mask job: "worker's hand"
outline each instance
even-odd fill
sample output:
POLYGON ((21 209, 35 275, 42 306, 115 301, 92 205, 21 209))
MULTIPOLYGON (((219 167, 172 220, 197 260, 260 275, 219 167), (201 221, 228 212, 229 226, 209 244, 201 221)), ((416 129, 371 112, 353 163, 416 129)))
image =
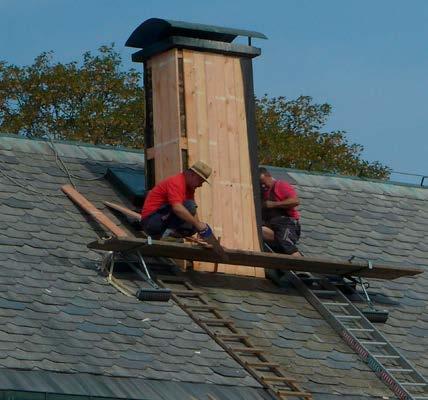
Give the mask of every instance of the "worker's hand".
POLYGON ((212 236, 213 233, 211 228, 208 224, 204 224, 206 225, 206 228, 198 232, 199 236, 203 239, 206 239, 212 236))
POLYGON ((208 225, 206 223, 198 221, 197 225, 196 223, 195 226, 196 230, 199 232, 205 230, 208 225))
POLYGON ((274 208, 276 203, 276 202, 268 200, 264 202, 264 207, 270 209, 270 208, 274 208))

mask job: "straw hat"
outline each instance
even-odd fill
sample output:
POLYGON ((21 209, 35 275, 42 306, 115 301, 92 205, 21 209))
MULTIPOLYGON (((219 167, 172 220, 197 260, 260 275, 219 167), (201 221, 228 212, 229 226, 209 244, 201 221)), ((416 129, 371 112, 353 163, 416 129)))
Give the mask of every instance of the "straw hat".
POLYGON ((197 161, 190 168, 188 168, 194 172, 207 182, 208 182, 208 179, 211 174, 212 170, 212 168, 203 162, 201 161, 197 161))

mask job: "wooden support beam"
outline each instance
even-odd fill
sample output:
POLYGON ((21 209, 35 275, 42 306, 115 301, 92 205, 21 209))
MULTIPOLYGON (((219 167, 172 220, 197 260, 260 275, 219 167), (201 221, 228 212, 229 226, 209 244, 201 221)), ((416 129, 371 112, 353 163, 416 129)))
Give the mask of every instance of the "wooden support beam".
POLYGON ((100 224, 118 238, 122 237, 127 237, 128 233, 119 227, 106 216, 99 210, 90 202, 75 189, 70 185, 64 185, 61 189, 71 200, 86 212, 90 215, 100 224))
POLYGON ((110 208, 121 213, 132 220, 141 221, 141 214, 134 211, 126 207, 113 203, 106 201, 102 202, 110 208))
MULTIPOLYGON (((404 276, 411 276, 420 274, 424 272, 421 268, 375 265, 371 269, 368 265, 361 263, 353 263, 305 257, 294 257, 282 254, 230 249, 225 249, 228 256, 228 264, 245 265, 272 269, 302 271, 343 276, 356 276, 389 280, 395 279, 404 276)), ((142 255, 153 256, 159 256, 216 263, 221 261, 220 257, 211 249, 180 243, 165 242, 153 240, 150 245, 144 238, 113 238, 105 240, 101 239, 89 244, 87 247, 100 250, 132 252, 138 250, 142 255)))

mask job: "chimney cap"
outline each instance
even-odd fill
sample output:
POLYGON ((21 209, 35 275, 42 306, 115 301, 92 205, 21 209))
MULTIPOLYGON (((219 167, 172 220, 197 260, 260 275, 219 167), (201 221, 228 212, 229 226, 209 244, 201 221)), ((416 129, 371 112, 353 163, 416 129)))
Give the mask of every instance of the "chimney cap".
POLYGON ((238 36, 244 36, 250 38, 257 38, 268 39, 265 35, 259 32, 201 24, 155 18, 152 18, 145 21, 136 28, 128 39, 125 44, 127 47, 142 48, 149 46, 173 36, 177 36, 221 42, 230 43, 238 36))

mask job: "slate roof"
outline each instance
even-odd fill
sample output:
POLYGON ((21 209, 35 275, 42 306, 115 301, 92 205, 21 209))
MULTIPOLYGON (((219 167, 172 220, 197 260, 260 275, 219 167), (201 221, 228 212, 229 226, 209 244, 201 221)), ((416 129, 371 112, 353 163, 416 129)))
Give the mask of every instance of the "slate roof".
MULTIPOLYGON (((109 285, 99 269, 101 254, 87 249, 86 245, 104 233, 60 191, 61 185, 70 183, 69 175, 78 186, 78 190, 98 207, 106 211, 101 201, 127 202, 103 176, 108 166, 142 169, 144 160, 142 153, 63 143, 56 143, 55 148, 68 169, 64 172, 49 142, 2 136, 0 140, 0 219, 2 223, 0 234, 0 362, 1 388, 11 389, 17 386, 16 371, 26 370, 28 376, 45 376, 45 383, 37 386, 48 388, 54 373, 69 373, 70 379, 82 382, 91 374, 110 379, 108 396, 115 397, 162 399, 167 398, 187 398, 199 392, 199 397, 214 390, 219 398, 267 398, 260 385, 174 303, 145 303, 125 296, 109 285), (146 393, 135 391, 143 379, 152 390, 146 393), (165 381, 175 382, 175 385, 162 385, 165 381)), ((79 392, 78 385, 57 385, 58 390, 68 386, 79 392)), ((61 374, 63 382, 67 375, 61 374)))
POLYGON ((388 183, 351 178, 314 174, 270 168, 273 175, 287 180, 296 185, 301 201, 303 233, 300 246, 305 255, 317 257, 328 257, 334 259, 346 259, 353 255, 360 260, 369 260, 390 265, 409 265, 423 268, 426 272, 418 276, 401 278, 390 282, 375 280, 370 281, 370 290, 378 295, 373 298, 391 312, 387 323, 377 326, 407 359, 411 361, 426 378, 428 377, 428 310, 428 217, 428 188, 409 185, 388 183), (398 304, 384 304, 393 302, 398 304))
MULTIPOLYGON (((308 256, 342 260, 354 255, 360 260, 367 260, 392 265, 408 265, 422 267, 428 271, 428 188, 309 173, 276 168, 269 168, 274 177, 287 180, 295 185, 301 200, 302 226, 302 236, 299 248, 308 256)), ((368 396, 393 396, 389 391, 342 341, 313 308, 293 288, 287 288, 285 297, 270 293, 273 289, 255 290, 235 281, 226 286, 224 277, 217 286, 206 288, 210 297, 222 311, 235 320, 236 325, 246 330, 257 345, 266 349, 274 359, 291 372, 304 387, 314 393, 368 396)), ((370 291, 378 307, 389 310, 390 316, 387 323, 377 325, 381 331, 424 376, 428 378, 428 272, 415 277, 403 278, 391 281, 370 280, 370 291)), ((207 279, 199 279, 199 285, 206 286, 207 279)))
MULTIPOLYGON (((143 169, 143 155, 139 152, 64 143, 54 145, 69 171, 65 173, 48 142, 0 136, 0 217, 3 222, 0 241, 0 388, 22 388, 30 381, 32 387, 48 391, 64 389, 76 394, 87 393, 90 385, 94 396, 141 398, 143 392, 152 398, 191 398, 215 393, 216 398, 268 398, 257 382, 218 346, 173 303, 145 303, 124 296, 108 284, 99 270, 101 255, 86 248, 86 244, 105 233, 59 191, 60 186, 69 182, 69 174, 97 180, 87 181, 74 179, 80 192, 107 214, 101 200, 127 203, 125 199, 103 176, 108 166, 143 169), (60 376, 61 385, 53 385, 60 376)), ((318 399, 393 397, 392 393, 347 346, 312 307, 293 288, 278 288, 271 281, 194 273, 190 277, 221 310, 250 335, 256 345, 265 348, 270 358, 279 363, 318 399)), ((300 247, 307 256, 347 259, 350 255, 378 262, 426 267, 428 263, 427 189, 272 168, 273 175, 296 184, 301 201, 303 235, 300 247)), ((375 299, 389 309, 391 314, 387 324, 377 325, 424 376, 428 376, 427 350, 428 346, 428 273, 412 278, 403 278, 390 282, 372 280, 370 290, 376 293, 375 299)))

